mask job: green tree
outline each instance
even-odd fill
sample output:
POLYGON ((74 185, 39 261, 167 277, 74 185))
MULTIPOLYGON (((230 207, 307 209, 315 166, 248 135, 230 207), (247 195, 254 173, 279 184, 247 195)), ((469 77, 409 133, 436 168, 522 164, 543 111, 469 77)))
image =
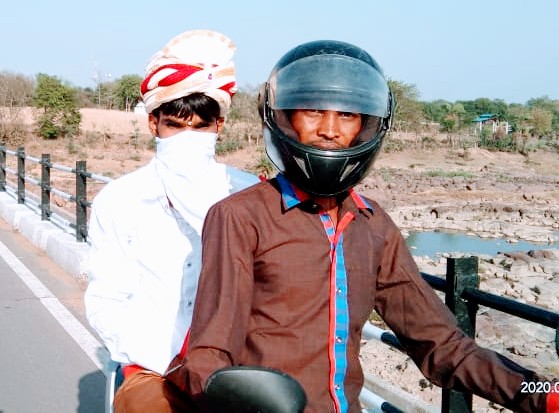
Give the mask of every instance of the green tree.
POLYGON ((451 103, 445 100, 440 99, 434 101, 421 103, 422 107, 423 116, 429 121, 433 123, 441 123, 446 115, 447 111, 447 106, 451 104, 451 103))
POLYGON ((553 114, 548 110, 543 109, 538 107, 535 107, 530 110, 530 119, 532 127, 531 132, 534 136, 541 137, 549 136, 553 130, 552 128, 553 114))
POLYGON ((552 114, 551 128, 555 133, 559 132, 559 100, 553 100, 546 96, 542 96, 542 97, 531 99, 527 102, 526 106, 531 109, 538 109, 543 110, 548 112, 552 114))
POLYGON ((114 90, 114 103, 118 109, 129 111, 134 107, 141 98, 140 89, 142 78, 138 75, 125 75, 117 80, 114 90))
POLYGON ((464 118, 466 122, 469 122, 478 116, 484 113, 490 113, 496 116, 500 120, 508 120, 508 106, 502 99, 493 100, 486 98, 479 98, 472 101, 459 101, 455 102, 462 105, 465 111, 464 118))
POLYGON ((441 121, 441 127, 443 131, 451 133, 457 131, 463 127, 464 123, 464 116, 466 112, 463 105, 460 103, 448 103, 443 106, 444 110, 444 115, 441 121))
POLYGON ((508 120, 511 126, 512 126, 512 130, 518 133, 522 136, 526 136, 529 132, 531 127, 531 119, 530 110, 526 105, 515 103, 508 106, 508 120))
POLYGON ((418 99, 419 97, 419 91, 415 85, 393 80, 389 80, 388 82, 396 102, 396 109, 393 124, 394 130, 409 131, 413 131, 418 132, 424 119, 422 106, 418 99))
POLYGON ((78 103, 77 90, 56 77, 40 73, 37 76, 37 82, 33 100, 34 106, 40 109, 39 115, 36 120, 38 134, 45 139, 55 139, 59 137, 72 137, 78 133, 81 120, 81 116, 78 103))

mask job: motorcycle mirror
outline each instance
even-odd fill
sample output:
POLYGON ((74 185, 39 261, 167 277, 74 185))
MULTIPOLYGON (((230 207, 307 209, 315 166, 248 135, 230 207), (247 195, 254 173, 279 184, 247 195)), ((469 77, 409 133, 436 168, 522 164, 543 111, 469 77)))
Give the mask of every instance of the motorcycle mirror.
POLYGON ((278 370, 256 366, 236 366, 219 369, 208 378, 204 391, 206 400, 213 412, 248 413, 302 413, 306 405, 307 399, 303 388, 294 378, 278 370))

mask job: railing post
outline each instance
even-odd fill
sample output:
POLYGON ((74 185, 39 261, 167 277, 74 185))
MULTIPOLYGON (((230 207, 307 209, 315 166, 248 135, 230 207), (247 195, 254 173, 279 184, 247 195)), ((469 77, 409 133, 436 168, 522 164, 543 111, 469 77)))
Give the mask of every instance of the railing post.
POLYGON ((17 151, 17 183, 18 181, 17 187, 17 200, 18 204, 25 204, 25 150, 23 147, 19 147, 17 151))
POLYGON ((51 165, 50 160, 50 154, 42 154, 41 163, 41 220, 50 220, 51 213, 50 202, 51 183, 50 180, 50 169, 51 165))
MULTIPOLYGON (((467 301, 460 297, 465 288, 472 288, 477 289, 479 286, 478 261, 478 257, 465 257, 463 258, 447 258, 447 271, 446 275, 447 285, 447 289, 445 293, 445 303, 456 317, 459 326, 465 333, 471 337, 475 337, 475 328, 476 316, 478 305, 467 301)), ((472 411, 472 394, 459 392, 454 390, 446 389, 442 389, 442 399, 441 412, 459 413, 472 411)))
POLYGON ((76 161, 76 237, 77 241, 82 242, 86 241, 87 237, 87 194, 86 190, 87 188, 86 184, 87 180, 86 167, 86 161, 76 161))
POLYGON ((3 191, 2 192, 6 191, 6 146, 2 144, 1 146, 0 144, 0 191, 3 191))

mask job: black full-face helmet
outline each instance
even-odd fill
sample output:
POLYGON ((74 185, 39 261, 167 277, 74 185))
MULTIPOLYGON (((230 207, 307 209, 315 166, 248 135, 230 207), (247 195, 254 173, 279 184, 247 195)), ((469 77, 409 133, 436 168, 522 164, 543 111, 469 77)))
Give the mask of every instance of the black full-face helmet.
POLYGON ((394 103, 390 89, 379 65, 367 52, 351 44, 338 41, 322 40, 303 44, 292 49, 281 58, 273 69, 267 82, 263 85, 259 99, 259 112, 264 122, 263 131, 267 154, 276 167, 301 189, 316 196, 333 196, 346 191, 357 184, 366 174, 380 150, 383 139, 391 124, 394 103), (299 140, 289 121, 290 113, 297 109, 327 110, 362 114, 362 127, 360 132, 349 147, 344 149, 324 149, 302 144, 299 140))

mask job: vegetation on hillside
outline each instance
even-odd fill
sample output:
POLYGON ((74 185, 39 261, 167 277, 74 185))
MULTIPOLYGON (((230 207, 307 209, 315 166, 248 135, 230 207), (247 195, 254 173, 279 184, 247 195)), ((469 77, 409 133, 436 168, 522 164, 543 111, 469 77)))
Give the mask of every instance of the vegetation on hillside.
MULTIPOLYGON (((423 146, 431 144, 435 135, 446 134, 448 145, 462 147, 477 146, 495 150, 515 151, 525 153, 543 147, 559 150, 559 101, 543 96, 531 99, 524 103, 507 103, 499 99, 478 98, 474 100, 449 102, 445 100, 422 101, 415 85, 393 80, 388 80, 397 103, 393 127, 394 131, 414 134, 417 142, 423 146), (479 115, 492 115, 491 122, 475 122, 479 115)), ((73 87, 57 78, 42 74, 33 79, 17 74, 0 71, 0 139, 9 144, 19 144, 25 135, 34 133, 48 139, 72 136, 79 133, 79 108, 88 107, 131 111, 139 101, 141 77, 136 75, 125 75, 118 79, 104 82, 98 81, 94 89, 73 87), (27 131, 20 117, 21 108, 31 104, 42 109, 34 130, 27 131)), ((218 149, 220 153, 237 150, 248 144, 261 144, 261 124, 257 111, 258 87, 240 90, 235 97, 218 149)), ((385 146, 385 150, 400 150, 404 145, 389 136, 385 146)))
POLYGON ((24 121, 23 112, 23 108, 31 106, 34 88, 34 82, 23 75, 4 72, 0 74, 0 141, 11 143, 15 146, 22 144, 25 140, 27 132, 24 121))

